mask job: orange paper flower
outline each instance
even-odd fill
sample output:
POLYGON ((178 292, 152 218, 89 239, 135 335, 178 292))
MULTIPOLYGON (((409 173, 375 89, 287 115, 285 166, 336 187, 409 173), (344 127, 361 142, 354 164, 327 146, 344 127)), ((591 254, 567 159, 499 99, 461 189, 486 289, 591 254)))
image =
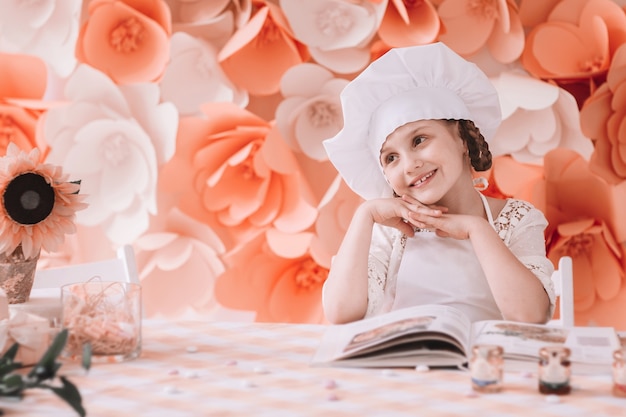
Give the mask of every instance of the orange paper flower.
POLYGON ((624 150, 626 146, 626 98, 623 93, 626 86, 626 43, 617 50, 609 70, 606 83, 602 84, 584 104, 580 114, 582 131, 594 141, 595 147, 590 160, 591 169, 596 173, 614 185, 626 179, 626 154, 624 150))
POLYGON ((233 83, 255 95, 269 95, 278 92, 281 77, 288 68, 308 60, 308 53, 305 46, 295 40, 279 7, 269 2, 257 2, 262 5, 248 23, 234 34, 219 53, 218 59, 224 71, 233 83), (249 68, 255 68, 252 73, 249 68))
POLYGON ((171 33, 171 18, 169 9, 164 0, 92 0, 88 6, 88 17, 81 28, 76 47, 76 55, 78 60, 104 72, 118 84, 145 82, 159 80, 169 59, 169 37, 171 33))
POLYGON ((328 273, 327 269, 320 266, 308 255, 295 259, 282 258, 274 254, 267 246, 263 234, 250 241, 238 251, 226 254, 227 271, 217 279, 215 290, 216 300, 225 307, 240 310, 256 311, 256 322, 267 322, 320 323, 324 321, 321 303, 321 290, 328 273))
POLYGON ((444 0, 438 8, 438 12, 445 28, 444 32, 440 35, 439 40, 445 43, 458 53, 466 57, 477 53, 483 46, 487 47, 493 58, 502 63, 510 63, 516 60, 521 54, 524 47, 525 35, 515 2, 511 0, 488 0, 484 1, 464 0, 444 0))
POLYGON ((436 9, 430 1, 426 0, 414 2, 407 2, 400 0, 391 0, 378 30, 378 34, 383 42, 392 47, 404 47, 416 45, 428 44, 434 42, 439 34, 441 26, 441 22, 436 9))
MULTIPOLYGON (((587 162, 576 152, 566 149, 556 149, 545 155, 545 186, 546 206, 544 211, 549 222, 547 233, 547 247, 548 255, 555 264, 561 256, 566 255, 573 257, 575 307, 577 311, 587 311, 587 317, 597 323, 612 321, 615 326, 626 328, 626 304, 622 308, 623 314, 609 317, 593 314, 596 306, 615 299, 619 294, 624 281, 623 256, 623 248, 617 243, 613 230, 619 214, 613 211, 613 194, 609 185, 590 171, 587 162)), ((591 323, 581 323, 577 317, 577 324, 586 325, 591 323)))
POLYGON ((181 118, 175 155, 163 169, 161 176, 165 188, 182 196, 178 207, 185 213, 212 226, 224 241, 230 241, 235 237, 257 228, 272 226, 286 233, 296 233, 311 227, 317 213, 308 190, 293 154, 280 138, 275 127, 251 113, 230 103, 208 103, 201 107, 205 118, 181 118))
POLYGON ((9 143, 6 156, 0 158, 0 195, 2 199, 0 203, 0 252, 11 253, 20 245, 25 258, 30 258, 38 254, 41 248, 52 252, 63 242, 65 234, 75 232, 74 220, 76 211, 86 207, 78 193, 80 186, 78 182, 69 182, 67 177, 58 166, 40 163, 40 152, 37 147, 27 153, 19 149, 17 145, 9 143))

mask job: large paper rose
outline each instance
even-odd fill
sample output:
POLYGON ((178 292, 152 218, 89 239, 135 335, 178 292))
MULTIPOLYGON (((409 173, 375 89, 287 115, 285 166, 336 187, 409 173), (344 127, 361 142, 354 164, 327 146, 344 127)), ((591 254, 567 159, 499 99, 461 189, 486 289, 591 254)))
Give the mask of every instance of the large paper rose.
POLYGON ((105 229, 108 237, 117 244, 130 243, 146 230, 150 221, 149 215, 156 212, 156 190, 159 166, 170 158, 174 150, 178 117, 175 107, 169 103, 159 103, 158 87, 149 83, 118 87, 102 73, 82 64, 67 83, 65 92, 70 104, 50 109, 45 117, 44 135, 51 148, 47 161, 59 164, 82 180, 81 192, 86 195, 89 208, 79 213, 76 221, 87 226, 99 226, 105 229))
POLYGON ((295 65, 302 63, 308 59, 308 52, 304 46, 295 40, 279 7, 267 1, 259 1, 260 6, 249 22, 236 32, 218 54, 218 59, 224 71, 233 83, 255 95, 270 95, 278 92, 280 80, 285 71, 295 65), (250 68, 255 68, 251 73, 250 68))
MULTIPOLYGON (((612 187, 590 171, 587 162, 576 152, 566 149, 555 149, 545 156, 545 179, 544 190, 546 198, 545 213, 549 223, 547 231, 547 248, 549 257, 556 263, 561 256, 566 255, 573 257, 575 307, 576 311, 587 311, 589 317, 593 317, 594 306, 612 300, 619 295, 624 282, 623 249, 617 242, 612 228, 619 219, 620 214, 614 211, 612 187)), ((595 322, 611 320, 620 327, 626 327, 626 305, 623 305, 623 313, 612 318, 595 316, 595 322)), ((582 323, 577 319, 578 324, 586 325, 590 323, 582 323)))
POLYGON ((256 312, 256 322, 320 323, 324 321, 321 303, 321 290, 329 270, 320 266, 309 255, 294 259, 281 258, 268 248, 263 233, 237 250, 223 256, 228 270, 217 279, 215 290, 215 296, 219 303, 228 308, 252 311, 256 312))
POLYGON ((281 81, 281 93, 285 98, 278 106, 276 112, 276 123, 285 141, 296 151, 301 151, 309 157, 316 160, 327 160, 328 156, 323 148, 322 141, 335 135, 343 127, 343 119, 339 94, 349 81, 334 77, 330 71, 316 64, 307 63, 293 67, 286 72, 281 81))
POLYGON ((7 0, 2 2, 2 11, 0 15, 0 50, 36 56, 47 62, 52 70, 60 77, 66 77, 74 70, 77 61, 74 55, 75 44, 78 34, 79 20, 82 0, 74 0, 26 1, 7 0))
POLYGON ((248 102, 247 92, 238 88, 226 77, 217 61, 217 52, 213 46, 200 38, 194 38, 184 33, 175 33, 171 38, 171 57, 166 71, 160 83, 162 99, 173 103, 181 115, 191 115, 199 113, 201 104, 207 102, 232 102, 244 108, 248 102))
POLYGON ((617 50, 609 70, 606 83, 602 84, 584 104, 580 114, 582 131, 594 141, 595 148, 590 160, 591 168, 594 172, 613 184, 626 180, 626 98, 623 91, 626 87, 626 43, 617 50))
POLYGON ((169 58, 169 37, 171 33, 171 21, 170 10, 164 0, 91 0, 88 5, 88 15, 81 27, 76 46, 76 55, 80 62, 85 63, 102 71, 118 84, 157 81, 161 78, 169 58))
POLYGON ((137 261, 142 288, 143 303, 147 317, 176 317, 193 315, 206 317, 216 306, 213 294, 215 278, 224 271, 224 266, 219 257, 224 252, 224 246, 210 228, 184 215, 177 210, 172 210, 162 230, 146 233, 135 241, 134 246, 137 251, 137 261))
POLYGON ((227 245, 247 234, 253 229, 271 226, 288 233, 300 232, 311 226, 317 214, 308 187, 301 174, 296 159, 281 139, 275 127, 253 114, 230 103, 208 103, 202 106, 203 118, 186 117, 181 120, 175 157, 163 168, 161 179, 165 188, 180 195, 179 208, 187 214, 213 227, 227 245))
POLYGON ((516 3, 512 0, 500 1, 444 0, 437 10, 445 28, 439 39, 462 56, 471 56, 478 52, 485 45, 493 57, 498 61, 504 63, 510 63, 516 60, 521 54, 524 47, 525 37, 522 25, 517 9, 516 3))
POLYGON ((506 71, 491 79, 499 94, 503 121, 489 145, 493 156, 510 155, 519 162, 541 165, 545 154, 552 149, 559 147, 573 149, 588 159, 593 150, 593 143, 581 133, 578 106, 573 96, 562 88, 533 78, 522 72, 516 71, 506 71))
POLYGON ((345 74, 352 73, 362 70, 370 61, 370 56, 368 44, 374 37, 380 25, 389 1, 369 1, 331 0, 317 1, 281 0, 280 4, 285 15, 296 38, 308 47, 309 52, 315 61, 335 72, 345 74))

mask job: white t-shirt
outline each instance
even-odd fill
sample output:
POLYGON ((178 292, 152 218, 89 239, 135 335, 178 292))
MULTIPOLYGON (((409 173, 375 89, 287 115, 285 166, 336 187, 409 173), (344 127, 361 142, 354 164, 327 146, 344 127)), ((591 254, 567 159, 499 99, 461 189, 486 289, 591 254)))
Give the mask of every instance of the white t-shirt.
MULTIPOLYGON (((380 314, 397 308, 423 304, 441 304, 454 306, 465 312, 471 320, 502 319, 502 315, 497 307, 469 241, 438 237, 435 233, 428 231, 417 231, 414 238, 408 238, 396 229, 375 224, 368 262, 368 306, 366 317, 380 314), (396 286, 400 290, 396 298, 396 286), (403 261, 404 256, 411 257, 403 261)), ((555 295, 551 279, 554 266, 546 256, 544 232, 547 224, 544 214, 527 202, 509 198, 496 220, 488 219, 507 247, 542 283, 550 300, 550 315, 554 309, 555 295)), ((481 195, 486 206, 488 201, 481 195)), ((487 209, 488 217, 492 213, 487 209)))

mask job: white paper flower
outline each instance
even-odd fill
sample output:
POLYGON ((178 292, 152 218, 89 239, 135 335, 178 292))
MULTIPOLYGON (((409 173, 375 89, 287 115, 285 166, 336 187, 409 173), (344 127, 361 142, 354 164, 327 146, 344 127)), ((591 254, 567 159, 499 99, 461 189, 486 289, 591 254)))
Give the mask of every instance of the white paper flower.
POLYGON ((313 1, 291 0, 280 0, 280 5, 294 33, 295 38, 306 45, 315 61, 335 72, 344 74, 357 72, 363 69, 370 61, 369 43, 376 34, 386 10, 388 0, 378 2, 342 0, 323 0, 313 1))
POLYGON ((171 103, 159 103, 158 86, 151 84, 137 84, 118 87, 104 74, 86 65, 80 65, 68 81, 65 91, 69 104, 53 108, 48 111, 44 124, 44 135, 51 148, 48 161, 60 165, 82 180, 81 192, 87 195, 88 209, 81 211, 76 222, 89 226, 101 226, 112 241, 118 244, 130 243, 148 228, 150 214, 156 213, 156 201, 158 166, 168 160, 174 153, 178 118, 177 111, 171 103))
POLYGON ((231 83, 221 69, 216 59, 217 52, 212 45, 198 38, 194 38, 184 33, 175 33, 171 39, 171 54, 170 61, 160 84, 163 100, 170 101, 176 106, 181 115, 191 115, 200 113, 199 106, 207 102, 232 102, 243 108, 248 104, 248 93, 236 87, 231 83))
POLYGON ((74 51, 79 29, 79 22, 82 0, 54 0, 40 1, 2 0, 0 15, 0 50, 7 52, 34 55, 46 61, 57 74, 62 77, 68 76, 75 67, 77 61, 74 55, 74 51))
POLYGON ((278 105, 275 116, 277 125, 284 139, 293 150, 302 152, 312 159, 319 160, 328 160, 327 155, 322 145, 322 141, 335 135, 343 126, 342 112, 339 94, 348 82, 344 79, 337 78, 328 70, 316 64, 305 63, 291 68, 286 72, 281 80, 281 92, 285 99, 278 105))
POLYGON ((507 71, 491 79, 499 94, 503 121, 496 134, 489 144, 490 149, 494 157, 509 154, 519 162, 539 165, 543 165, 543 156, 549 151, 558 147, 573 149, 588 160, 593 150, 593 143, 581 133, 579 122, 580 117, 576 101, 572 95, 563 89, 529 76, 519 71, 507 71))
POLYGON ((239 27, 243 26, 250 18, 252 9, 251 0, 166 0, 172 14, 172 27, 174 32, 184 32, 194 37, 202 37, 218 48, 222 47, 239 27))
POLYGON ((220 257, 225 251, 224 245, 209 227, 185 215, 175 208, 167 214, 164 230, 147 233, 137 239, 133 246, 137 248, 137 259, 146 317, 162 316, 173 317, 185 314, 205 314, 216 308, 217 304, 213 294, 215 280, 225 269, 220 257))

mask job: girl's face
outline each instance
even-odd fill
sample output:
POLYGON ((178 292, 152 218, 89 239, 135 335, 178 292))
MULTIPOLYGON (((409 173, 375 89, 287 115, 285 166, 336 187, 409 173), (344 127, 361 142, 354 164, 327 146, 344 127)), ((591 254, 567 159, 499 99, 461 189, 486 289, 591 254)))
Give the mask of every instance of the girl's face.
POLYGON ((387 137, 381 148, 380 159, 384 174, 394 191, 399 195, 407 194, 424 204, 434 204, 440 202, 450 190, 469 179, 471 185, 471 173, 464 143, 458 134, 457 124, 438 120, 422 120, 408 123, 399 127, 387 137))

